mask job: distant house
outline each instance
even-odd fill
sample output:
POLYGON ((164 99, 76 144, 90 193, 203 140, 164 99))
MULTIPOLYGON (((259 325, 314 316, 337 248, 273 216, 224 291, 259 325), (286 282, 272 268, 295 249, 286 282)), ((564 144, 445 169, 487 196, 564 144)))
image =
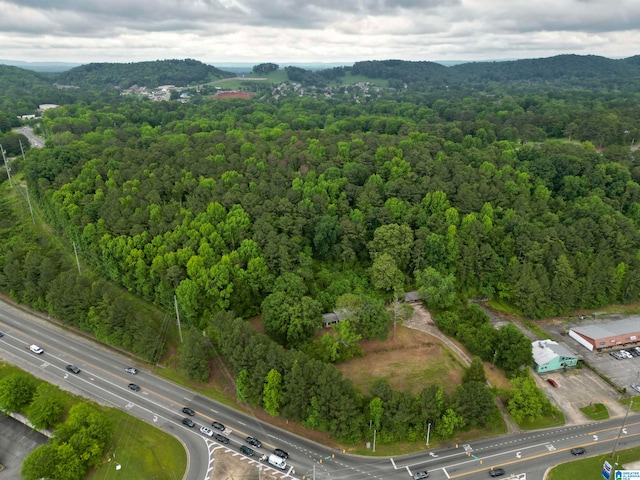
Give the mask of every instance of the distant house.
POLYGON ((41 104, 38 106, 38 110, 40 111, 44 111, 55 108, 59 107, 59 105, 55 104, 41 104))
POLYGON ((404 300, 407 303, 413 304, 418 303, 420 303, 422 300, 419 295, 419 291, 413 291, 405 293, 404 300))
POLYGON ((577 355, 564 346, 550 339, 546 340, 539 340, 532 342, 532 351, 536 373, 543 373, 568 368, 572 368, 576 366, 579 359, 577 355))
POLYGON ((340 310, 336 310, 332 312, 328 313, 322 315, 323 319, 323 324, 325 328, 329 328, 331 325, 342 322, 350 316, 350 314, 347 310, 344 309, 340 310))

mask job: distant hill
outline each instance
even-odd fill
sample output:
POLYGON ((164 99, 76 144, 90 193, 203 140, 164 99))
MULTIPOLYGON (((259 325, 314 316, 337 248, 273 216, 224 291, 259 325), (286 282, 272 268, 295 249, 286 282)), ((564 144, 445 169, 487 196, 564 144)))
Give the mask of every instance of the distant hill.
POLYGON ((133 85, 146 86, 152 88, 162 85, 186 86, 198 83, 204 83, 219 79, 233 77, 233 73, 223 71, 213 66, 191 59, 183 60, 164 60, 130 63, 93 63, 76 67, 60 74, 56 79, 57 83, 85 87, 108 87, 127 88, 133 85))
POLYGON ((31 89, 35 87, 43 87, 51 85, 51 81, 46 77, 33 71, 13 66, 0 65, 0 88, 6 95, 7 90, 12 88, 31 89))
POLYGON ((478 86, 494 83, 500 84, 509 83, 545 84, 557 82, 566 85, 590 87, 598 86, 623 87, 625 82, 629 81, 628 87, 640 80, 640 55, 624 59, 613 59, 592 55, 559 55, 555 57, 507 61, 475 62, 463 63, 447 67, 438 63, 395 60, 356 62, 352 68, 352 73, 374 78, 383 78, 392 81, 399 80, 411 86, 428 84, 432 87, 455 85, 478 86))
POLYGON ((21 68, 38 72, 62 72, 81 65, 81 63, 55 62, 31 62, 19 61, 0 59, 0 64, 19 67, 21 68))

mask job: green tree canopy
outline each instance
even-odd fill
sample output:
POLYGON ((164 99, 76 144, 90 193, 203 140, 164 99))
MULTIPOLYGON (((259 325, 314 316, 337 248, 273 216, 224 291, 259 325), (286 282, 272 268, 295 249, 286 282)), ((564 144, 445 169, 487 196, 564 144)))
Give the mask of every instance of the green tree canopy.
POLYGON ((14 373, 0 380, 0 409, 7 413, 22 411, 26 406, 30 404, 36 390, 36 385, 35 380, 31 376, 24 373, 14 373))

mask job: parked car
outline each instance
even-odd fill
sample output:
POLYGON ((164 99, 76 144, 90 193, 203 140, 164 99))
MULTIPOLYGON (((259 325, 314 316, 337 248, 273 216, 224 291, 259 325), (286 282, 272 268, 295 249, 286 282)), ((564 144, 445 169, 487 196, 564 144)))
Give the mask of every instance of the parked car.
POLYGON ((282 458, 287 459, 289 458, 289 454, 285 451, 279 448, 277 448, 272 452, 276 455, 282 458))
POLYGON ((640 385, 634 385, 636 384, 630 386, 639 393, 640 393, 640 385))
POLYGON ((559 387, 558 386, 558 383, 553 379, 549 378, 548 380, 547 378, 547 382, 555 388, 559 387))
POLYGON ((489 471, 489 475, 492 477, 496 477, 505 475, 505 470, 502 468, 494 468, 489 471))
POLYGON ((214 436, 213 435, 213 431, 209 428, 204 426, 201 426, 200 429, 201 432, 206 435, 210 437, 214 436))
POLYGON ((0 333, 0 337, 1 339, 4 335, 1 331, 0 333))
POLYGON ((222 423, 215 421, 213 423, 212 421, 212 426, 216 429, 222 431, 224 431, 226 428, 222 423))
POLYGON ((43 353, 44 351, 42 348, 34 344, 33 344, 28 347, 30 351, 34 353, 39 355, 43 353))
POLYGON ((426 471, 419 471, 414 474, 413 477, 414 480, 420 480, 425 479, 429 477, 429 473, 426 471))
POLYGON ((78 367, 70 364, 66 366, 66 370, 67 370, 72 373, 77 374, 79 374, 81 371, 78 367))
POLYGON ((582 455, 586 453, 586 451, 584 448, 580 447, 576 448, 571 449, 571 453, 574 455, 582 455))
POLYGON ((136 384, 132 383, 131 382, 128 386, 129 389, 136 392, 140 391, 140 387, 136 384))
POLYGON ((189 427, 193 427, 195 426, 195 422, 192 419, 185 417, 182 421, 183 424, 189 427))
POLYGON ((246 439, 246 440, 249 444, 254 446, 258 448, 262 447, 262 444, 257 438, 249 436, 246 439))
POLYGON ((138 371, 136 368, 132 367, 129 367, 125 369, 125 372, 135 375, 139 372, 138 371))
POLYGON ((190 416, 194 416, 195 415, 195 411, 192 409, 188 407, 183 407, 182 410, 182 412, 190 416))
POLYGON ((249 447, 243 445, 243 446, 240 447, 240 452, 248 456, 253 456, 254 454, 254 450, 249 447))
POLYGON ((225 436, 220 434, 216 434, 215 437, 216 441, 217 441, 224 444, 228 444, 230 440, 225 436))

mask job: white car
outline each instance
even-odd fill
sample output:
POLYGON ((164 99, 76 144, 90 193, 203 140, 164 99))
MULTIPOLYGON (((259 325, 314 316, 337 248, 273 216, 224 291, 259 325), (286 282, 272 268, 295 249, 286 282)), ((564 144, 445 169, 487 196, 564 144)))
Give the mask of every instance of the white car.
POLYGON ((34 353, 39 355, 43 353, 44 351, 42 348, 34 344, 33 344, 29 346, 29 350, 34 353))
POLYGON ((204 426, 201 426, 200 429, 201 432, 206 435, 210 437, 214 436, 213 435, 213 431, 210 429, 204 426))
POLYGON ((640 393, 640 385, 634 385, 636 384, 630 386, 635 390, 640 393))

